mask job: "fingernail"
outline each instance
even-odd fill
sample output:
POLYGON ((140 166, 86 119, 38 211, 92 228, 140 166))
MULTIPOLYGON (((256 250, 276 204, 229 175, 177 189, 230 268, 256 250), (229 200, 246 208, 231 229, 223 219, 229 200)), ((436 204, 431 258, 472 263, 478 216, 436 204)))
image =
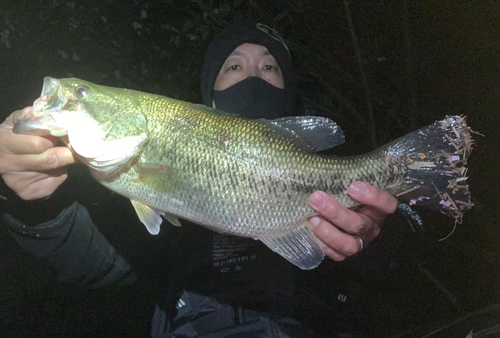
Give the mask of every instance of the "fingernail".
POLYGON ((355 199, 358 197, 367 193, 368 189, 365 183, 363 182, 354 182, 349 186, 348 193, 351 197, 355 199))
POLYGON ((318 217, 311 217, 308 222, 310 227, 313 228, 317 227, 318 226, 320 222, 320 218, 318 217))
POLYGON ((326 199, 325 198, 321 193, 317 192, 314 192, 309 198, 309 203, 312 208, 316 211, 320 211, 321 210, 325 207, 326 203, 326 199))

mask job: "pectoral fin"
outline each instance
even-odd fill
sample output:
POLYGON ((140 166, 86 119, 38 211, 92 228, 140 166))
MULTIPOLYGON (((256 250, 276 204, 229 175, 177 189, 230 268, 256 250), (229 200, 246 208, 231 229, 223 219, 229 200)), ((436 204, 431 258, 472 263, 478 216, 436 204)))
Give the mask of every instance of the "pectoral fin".
POLYGON ((260 237, 258 238, 272 250, 278 253, 292 263, 302 269, 307 270, 317 267, 322 261, 324 257, 324 254, 316 239, 316 238, 307 225, 306 219, 300 222, 301 226, 298 227, 293 231, 275 236, 260 237))
POLYGON ((141 221, 146 227, 151 234, 156 235, 160 232, 160 226, 164 220, 160 216, 165 214, 164 213, 153 209, 147 205, 135 200, 130 200, 138 216, 141 221))
POLYGON ((180 184, 180 176, 179 171, 175 169, 165 165, 153 163, 136 163, 134 167, 138 174, 138 183, 142 184, 150 189, 163 193, 167 192, 172 191, 180 184))

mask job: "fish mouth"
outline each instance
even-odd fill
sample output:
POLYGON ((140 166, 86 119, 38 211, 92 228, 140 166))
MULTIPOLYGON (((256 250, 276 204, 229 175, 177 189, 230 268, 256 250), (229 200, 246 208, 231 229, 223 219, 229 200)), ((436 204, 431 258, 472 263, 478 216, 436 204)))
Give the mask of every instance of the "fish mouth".
POLYGON ((46 94, 49 94, 54 90, 59 87, 60 87, 60 81, 57 79, 47 76, 45 77, 44 77, 42 90, 41 95, 42 96, 46 94))
POLYGON ((62 87, 59 80, 48 76, 44 78, 41 96, 34 101, 31 111, 14 125, 13 132, 18 134, 39 135, 51 135, 59 137, 67 134, 66 128, 61 127, 57 122, 56 116, 66 104, 68 100, 63 93, 62 87))
POLYGON ((17 134, 36 135, 41 135, 39 136, 47 135, 51 134, 50 128, 45 126, 52 124, 56 121, 49 115, 43 116, 35 116, 30 112, 21 119, 21 120, 16 123, 13 128, 13 132, 17 134))

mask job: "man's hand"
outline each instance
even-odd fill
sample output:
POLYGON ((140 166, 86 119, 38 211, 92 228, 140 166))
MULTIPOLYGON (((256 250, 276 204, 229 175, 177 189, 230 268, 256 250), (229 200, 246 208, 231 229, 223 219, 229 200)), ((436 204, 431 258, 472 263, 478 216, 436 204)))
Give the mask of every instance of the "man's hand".
POLYGON ((369 184, 362 182, 353 182, 347 192, 352 198, 360 203, 360 207, 351 210, 343 206, 324 192, 316 191, 308 199, 309 205, 320 215, 312 217, 309 221, 310 228, 319 240, 324 253, 335 261, 341 261, 359 252, 378 236, 380 232, 380 227, 386 217, 395 212, 398 203, 395 197, 385 192, 381 192, 369 184))
POLYGON ((13 125, 30 111, 32 107, 27 107, 22 110, 16 111, 9 116, 0 126, 0 174, 5 183, 20 197, 25 200, 32 200, 42 198, 50 195, 67 179, 67 173, 66 166, 75 163, 75 158, 70 150, 66 146, 58 147, 59 139, 51 136, 39 136, 17 135, 12 132, 13 125))

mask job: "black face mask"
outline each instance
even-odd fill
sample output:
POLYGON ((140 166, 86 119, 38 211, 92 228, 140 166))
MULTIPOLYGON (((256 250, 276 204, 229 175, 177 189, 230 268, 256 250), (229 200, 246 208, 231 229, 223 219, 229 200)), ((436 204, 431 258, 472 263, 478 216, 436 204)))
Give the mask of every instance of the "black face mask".
POLYGON ((278 88, 259 77, 249 77, 221 91, 214 90, 213 94, 213 98, 216 108, 250 119, 256 119, 261 118, 272 119, 292 115, 293 103, 287 89, 278 88))

